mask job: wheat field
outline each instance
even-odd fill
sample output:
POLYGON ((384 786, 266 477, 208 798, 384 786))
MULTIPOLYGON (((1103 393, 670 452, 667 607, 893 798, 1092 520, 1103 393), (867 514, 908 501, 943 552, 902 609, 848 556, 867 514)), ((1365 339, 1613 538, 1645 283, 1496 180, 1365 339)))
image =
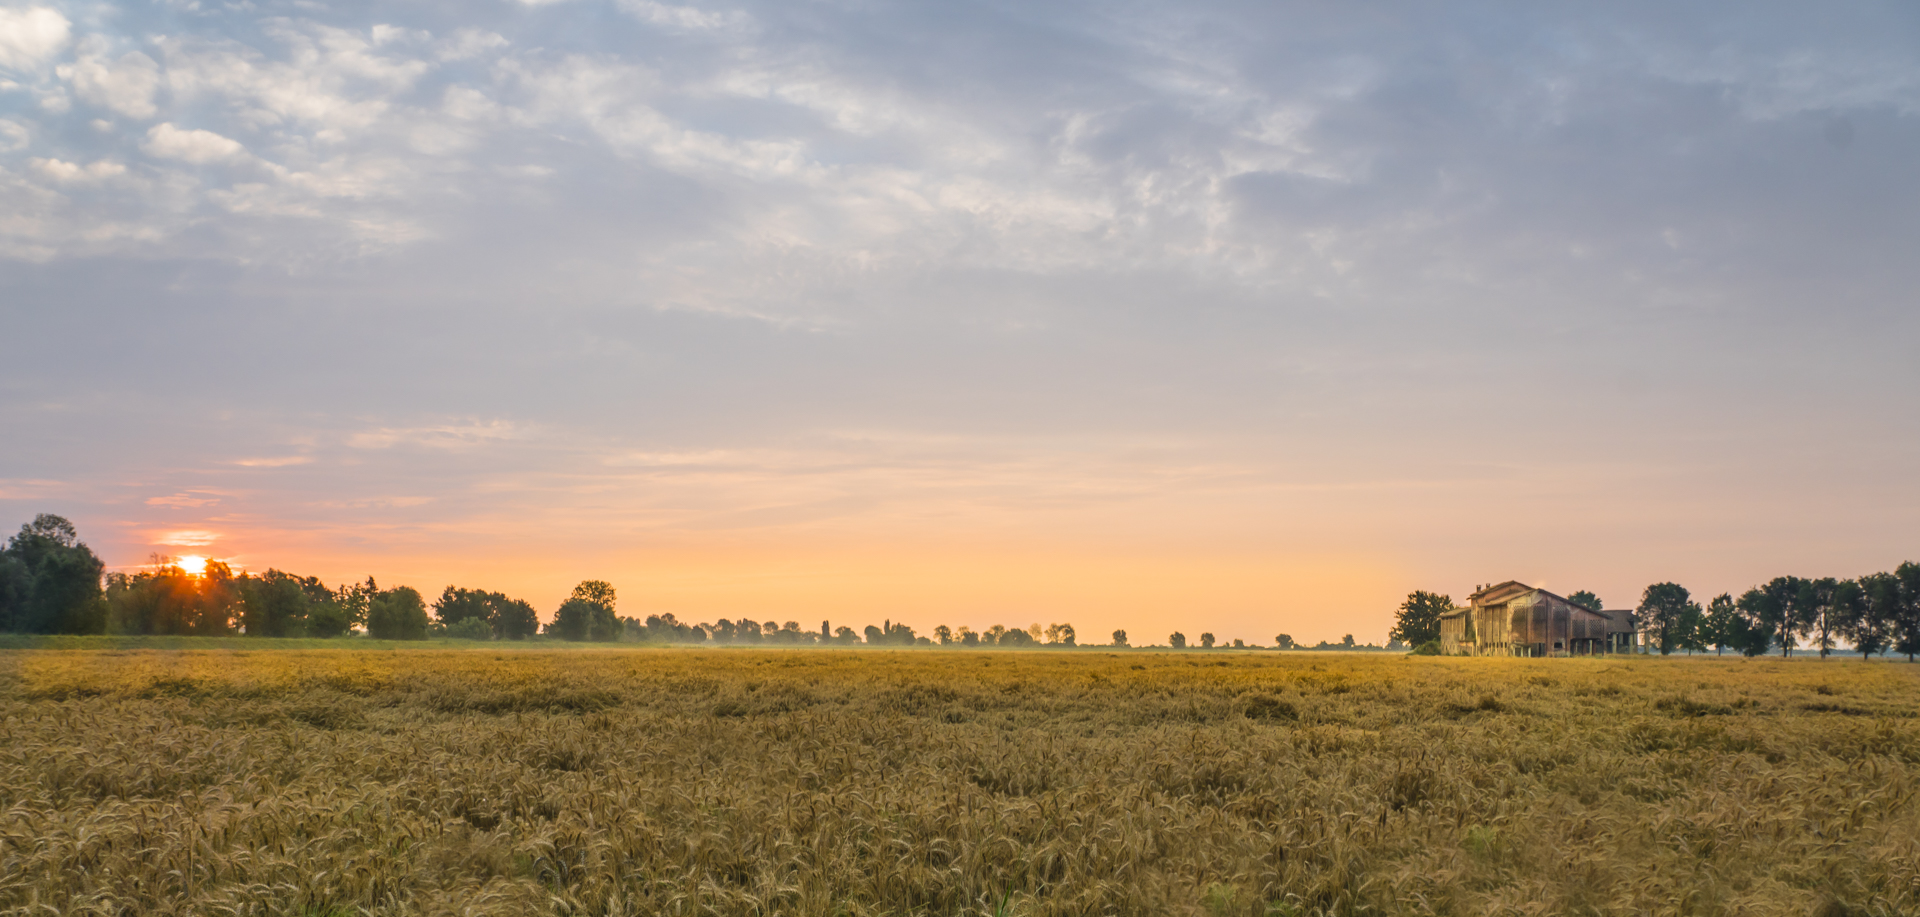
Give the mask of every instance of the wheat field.
POLYGON ((347 649, 7 650, 0 655, 0 909, 9 914, 1120 915, 1594 915, 1920 914, 1919 666, 1884 661, 1643 658, 1507 660, 1225 652, 1018 652, 493 648, 347 649))

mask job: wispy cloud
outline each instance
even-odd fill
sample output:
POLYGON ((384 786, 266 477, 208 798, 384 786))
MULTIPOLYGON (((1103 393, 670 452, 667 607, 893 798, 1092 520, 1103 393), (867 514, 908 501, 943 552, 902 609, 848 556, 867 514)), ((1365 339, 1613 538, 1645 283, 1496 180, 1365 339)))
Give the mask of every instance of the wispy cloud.
POLYGON ((231 464, 243 467, 258 468, 273 468, 286 467, 309 464, 315 460, 310 456, 297 455, 293 456, 261 457, 232 460, 231 464))
POLYGON ((180 547, 205 547, 213 544, 221 538, 220 534, 212 531, 204 530, 176 530, 160 532, 152 536, 152 543, 180 547))

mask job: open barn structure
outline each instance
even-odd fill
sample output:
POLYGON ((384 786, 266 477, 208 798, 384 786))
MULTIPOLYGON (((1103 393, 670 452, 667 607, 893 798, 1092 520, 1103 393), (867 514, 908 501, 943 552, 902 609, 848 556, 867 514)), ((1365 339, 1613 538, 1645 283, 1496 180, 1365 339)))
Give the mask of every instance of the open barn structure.
POLYGON ((1478 590, 1470 596, 1468 604, 1440 617, 1442 652, 1448 655, 1546 657, 1597 655, 1634 652, 1635 645, 1634 613, 1629 610, 1604 610, 1589 608, 1545 590, 1512 580, 1478 590))

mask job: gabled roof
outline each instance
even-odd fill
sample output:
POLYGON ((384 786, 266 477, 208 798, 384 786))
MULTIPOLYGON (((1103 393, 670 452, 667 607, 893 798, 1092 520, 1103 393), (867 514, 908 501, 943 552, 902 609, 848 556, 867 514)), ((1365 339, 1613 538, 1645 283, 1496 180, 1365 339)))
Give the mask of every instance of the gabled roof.
POLYGON ((1537 592, 1566 603, 1574 609, 1605 618, 1612 619, 1606 612, 1577 603, 1541 588, 1511 580, 1487 587, 1468 596, 1469 603, 1498 604, 1526 594, 1537 592))

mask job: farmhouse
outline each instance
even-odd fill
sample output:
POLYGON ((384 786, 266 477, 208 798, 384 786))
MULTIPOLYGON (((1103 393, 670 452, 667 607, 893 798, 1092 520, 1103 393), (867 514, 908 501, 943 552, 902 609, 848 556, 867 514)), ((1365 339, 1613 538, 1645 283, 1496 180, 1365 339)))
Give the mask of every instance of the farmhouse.
POLYGON ((1633 612, 1629 610, 1602 611, 1575 604, 1558 595, 1513 580, 1477 590, 1469 598, 1469 605, 1441 616, 1441 649, 1447 655, 1550 657, 1632 652, 1635 646, 1633 612))

